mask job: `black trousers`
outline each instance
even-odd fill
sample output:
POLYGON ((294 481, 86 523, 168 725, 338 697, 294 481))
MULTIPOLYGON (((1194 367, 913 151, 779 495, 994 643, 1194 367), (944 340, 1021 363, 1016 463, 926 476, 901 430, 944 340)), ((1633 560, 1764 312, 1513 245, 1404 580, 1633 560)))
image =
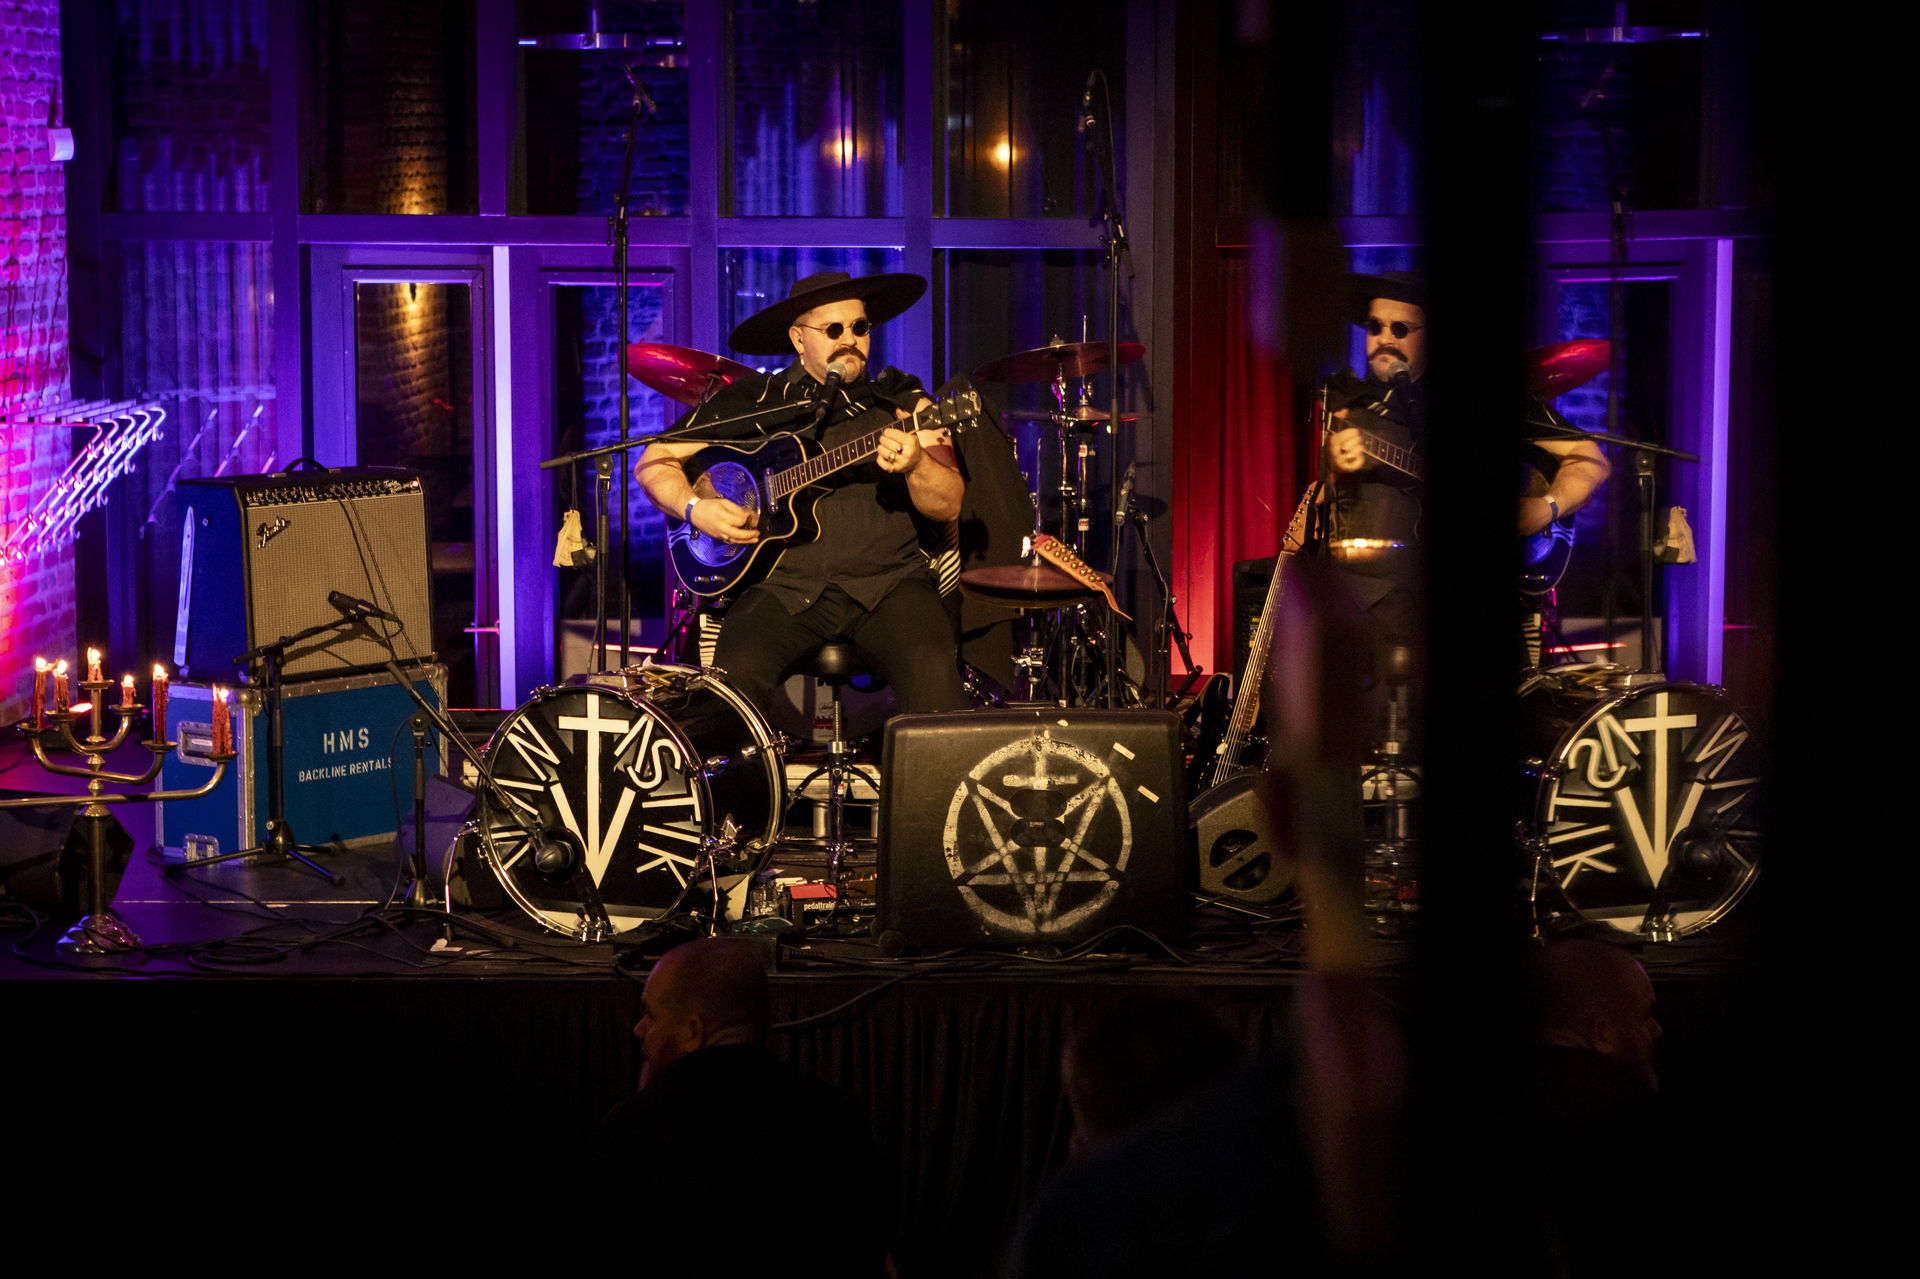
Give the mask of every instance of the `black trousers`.
POLYGON ((892 687, 903 713, 964 709, 970 706, 959 677, 954 619, 930 577, 912 577, 900 583, 872 611, 863 608, 840 588, 832 585, 807 609, 795 615, 765 586, 750 587, 727 614, 715 649, 714 664, 724 671, 729 683, 758 707, 766 707, 783 681, 825 642, 852 642, 864 658, 892 687))

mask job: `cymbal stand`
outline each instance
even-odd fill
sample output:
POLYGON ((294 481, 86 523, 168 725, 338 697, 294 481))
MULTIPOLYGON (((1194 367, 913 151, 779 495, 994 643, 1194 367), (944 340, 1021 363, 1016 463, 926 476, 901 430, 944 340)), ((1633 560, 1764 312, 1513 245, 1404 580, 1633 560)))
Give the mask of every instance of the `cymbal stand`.
MULTIPOLYGON (((1181 624, 1177 612, 1177 599, 1172 590, 1171 582, 1152 547, 1147 517, 1138 508, 1129 489, 1123 489, 1125 496, 1121 520, 1132 523, 1148 566, 1158 585, 1162 606, 1156 621, 1150 705, 1166 709, 1170 704, 1169 691, 1172 649, 1177 649, 1185 669, 1184 686, 1190 686, 1199 671, 1192 658, 1188 642, 1191 637, 1181 624)), ((1109 635, 1108 662, 1108 680, 1117 680, 1117 639, 1109 635)), ((1119 707, 1118 689, 1109 683, 1106 704, 1108 708, 1119 707)), ((1116 529, 1116 562, 1119 537, 1116 529)))

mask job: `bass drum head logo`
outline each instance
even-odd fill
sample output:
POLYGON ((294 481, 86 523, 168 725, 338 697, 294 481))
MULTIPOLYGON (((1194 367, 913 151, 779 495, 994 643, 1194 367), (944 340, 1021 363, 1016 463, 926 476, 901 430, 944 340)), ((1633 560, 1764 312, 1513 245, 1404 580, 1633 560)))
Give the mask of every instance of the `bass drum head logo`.
POLYGON ((1117 898, 1133 845, 1133 819, 1124 790, 1106 761, 1084 748, 1057 739, 1043 729, 1034 736, 1005 745, 980 760, 955 788, 944 823, 943 848, 950 876, 972 915, 992 933, 1019 939, 1051 939, 1077 930, 1117 898))

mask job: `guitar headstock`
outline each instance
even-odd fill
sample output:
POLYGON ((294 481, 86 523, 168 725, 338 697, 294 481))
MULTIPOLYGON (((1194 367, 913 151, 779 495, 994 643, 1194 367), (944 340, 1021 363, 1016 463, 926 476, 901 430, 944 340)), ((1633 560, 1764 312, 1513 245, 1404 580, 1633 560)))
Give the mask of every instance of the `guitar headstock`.
POLYGON ((914 416, 914 428, 918 430, 932 430, 947 429, 957 433, 982 415, 984 411, 978 392, 973 389, 955 393, 918 410, 914 416))

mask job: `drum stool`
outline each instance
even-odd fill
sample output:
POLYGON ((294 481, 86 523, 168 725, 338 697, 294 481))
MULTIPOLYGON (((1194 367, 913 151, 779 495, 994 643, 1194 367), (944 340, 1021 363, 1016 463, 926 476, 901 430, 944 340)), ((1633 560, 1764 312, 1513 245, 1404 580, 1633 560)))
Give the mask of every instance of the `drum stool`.
POLYGON ((846 803, 850 782, 857 777, 878 793, 878 778, 851 762, 840 697, 841 690, 855 679, 876 674, 861 658, 854 644, 832 640, 822 645, 797 672, 814 679, 827 689, 832 732, 828 747, 828 762, 802 779, 791 791, 789 803, 801 796, 815 780, 824 776, 828 784, 826 820, 827 880, 838 886, 842 863, 852 844, 846 837, 846 803))

